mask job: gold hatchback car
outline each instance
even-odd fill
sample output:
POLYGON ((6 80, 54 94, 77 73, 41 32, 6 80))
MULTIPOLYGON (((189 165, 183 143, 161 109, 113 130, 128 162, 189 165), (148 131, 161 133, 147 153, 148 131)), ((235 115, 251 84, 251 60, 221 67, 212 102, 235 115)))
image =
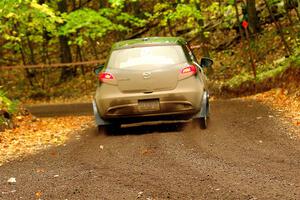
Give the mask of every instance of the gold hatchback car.
POLYGON ((189 119, 193 118, 199 122, 200 128, 205 129, 207 126, 207 118, 209 114, 209 96, 207 83, 207 79, 203 72, 203 68, 211 66, 214 62, 208 58, 202 58, 199 63, 185 40, 179 37, 151 37, 122 41, 114 44, 109 57, 105 65, 98 67, 95 71, 99 79, 99 82, 93 103, 93 107, 96 123, 99 129, 120 127, 121 124, 141 122, 145 121, 189 119))

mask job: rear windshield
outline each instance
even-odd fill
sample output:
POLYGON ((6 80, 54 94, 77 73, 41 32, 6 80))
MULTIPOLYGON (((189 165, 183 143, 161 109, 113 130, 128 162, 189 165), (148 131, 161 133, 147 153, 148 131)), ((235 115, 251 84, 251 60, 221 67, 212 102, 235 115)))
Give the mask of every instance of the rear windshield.
POLYGON ((113 51, 110 57, 108 64, 108 68, 123 69, 128 69, 132 68, 136 69, 138 67, 143 69, 148 68, 152 68, 156 66, 167 65, 172 65, 187 62, 185 55, 181 46, 177 45, 169 45, 167 46, 147 46, 131 48, 117 50, 113 51))

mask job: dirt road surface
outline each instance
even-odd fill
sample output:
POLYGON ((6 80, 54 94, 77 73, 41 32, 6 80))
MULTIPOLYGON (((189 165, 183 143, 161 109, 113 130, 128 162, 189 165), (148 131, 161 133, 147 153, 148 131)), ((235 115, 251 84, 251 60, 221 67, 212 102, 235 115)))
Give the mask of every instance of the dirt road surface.
POLYGON ((70 199, 143 199, 147 200, 162 199, 262 199, 300 199, 300 142, 297 138, 291 139, 291 136, 299 134, 299 128, 292 128, 279 117, 280 113, 273 112, 266 107, 254 101, 232 100, 219 100, 213 102, 210 122, 208 130, 200 130, 196 124, 191 122, 187 123, 133 127, 122 129, 116 134, 110 134, 98 133, 95 127, 91 127, 87 132, 77 133, 82 137, 72 140, 62 147, 48 149, 36 155, 27 157, 22 160, 11 162, 0 167, 0 199, 70 199), (8 183, 7 180, 12 177, 16 178, 16 183, 8 183))

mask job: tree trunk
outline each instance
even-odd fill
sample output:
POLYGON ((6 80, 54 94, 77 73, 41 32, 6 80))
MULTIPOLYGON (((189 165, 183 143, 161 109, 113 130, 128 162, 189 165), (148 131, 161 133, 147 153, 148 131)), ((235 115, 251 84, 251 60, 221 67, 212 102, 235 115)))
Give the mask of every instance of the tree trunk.
MULTIPOLYGON (((82 62, 83 60, 82 51, 80 46, 78 45, 76 45, 76 61, 82 62)), ((85 75, 85 70, 83 65, 80 66, 82 74, 85 75)))
MULTIPOLYGON (((69 38, 65 36, 59 36, 60 50, 60 57, 61 63, 71 63, 72 61, 72 56, 70 47, 68 44, 68 42, 69 38)), ((75 76, 76 74, 76 69, 74 68, 63 68, 61 72, 60 81, 61 82, 63 82, 75 76)), ((63 13, 67 12, 67 4, 66 0, 62 0, 58 2, 58 8, 61 13, 63 13)))
POLYGON ((99 2, 99 9, 104 8, 105 8, 109 7, 109 3, 108 0, 101 0, 97 1, 99 2))
POLYGON ((288 55, 291 55, 291 50, 284 37, 282 30, 282 28, 279 22, 276 21, 274 16, 268 3, 267 0, 264 0, 265 3, 269 13, 271 17, 275 24, 277 31, 279 34, 281 38, 282 42, 284 45, 287 51, 288 55))
POLYGON ((293 22, 289 12, 288 3, 287 1, 289 0, 284 0, 284 6, 286 13, 288 19, 291 26, 293 25, 293 22))
MULTIPOLYGON (((70 46, 68 44, 68 38, 64 36, 60 36, 59 38, 60 46, 60 57, 61 63, 70 63, 72 62, 72 58, 70 46)), ((70 78, 75 76, 76 74, 76 69, 74 68, 63 68, 61 73, 60 80, 62 82, 67 80, 70 78)))
POLYGON ((32 43, 29 38, 29 35, 31 34, 27 33, 26 32, 26 36, 28 47, 29 47, 30 55, 30 64, 34 64, 33 65, 37 64, 35 60, 34 52, 32 43))
MULTIPOLYGON (((26 57, 27 57, 25 52, 24 49, 25 49, 23 43, 22 39, 19 43, 20 49, 20 53, 22 58, 22 62, 24 66, 25 65, 27 64, 26 57)), ((26 74, 26 76, 30 84, 30 86, 34 86, 34 84, 32 80, 35 75, 35 74, 30 71, 30 70, 26 68, 25 70, 26 74)), ((17 33, 19 30, 18 25, 16 24, 14 24, 14 29, 17 33)))
POLYGON ((90 36, 89 38, 90 44, 93 51, 92 51, 96 60, 99 59, 99 55, 98 57, 99 54, 97 50, 97 44, 90 36))
POLYGON ((298 9, 296 8, 295 8, 297 15, 297 16, 300 21, 300 0, 297 1, 298 5, 298 9))
MULTIPOLYGON (((201 28, 201 30, 199 34, 199 36, 202 46, 202 53, 204 57, 210 57, 209 49, 207 45, 207 39, 204 34, 204 23, 203 19, 199 19, 201 20, 198 20, 198 23, 201 28)), ((200 3, 196 3, 196 8, 200 11, 201 11, 201 7, 200 3)))
POLYGON ((167 20, 167 25, 169 32, 169 33, 173 38, 175 36, 173 32, 173 30, 170 20, 167 20))
POLYGON ((249 27, 252 34, 256 34, 258 31, 258 20, 256 11, 256 7, 255 0, 247 0, 247 8, 249 24, 249 27))
POLYGON ((236 13, 236 17, 239 30, 239 33, 242 41, 243 43, 244 37, 240 21, 238 9, 237 2, 237 0, 235 0, 234 3, 234 5, 236 13))

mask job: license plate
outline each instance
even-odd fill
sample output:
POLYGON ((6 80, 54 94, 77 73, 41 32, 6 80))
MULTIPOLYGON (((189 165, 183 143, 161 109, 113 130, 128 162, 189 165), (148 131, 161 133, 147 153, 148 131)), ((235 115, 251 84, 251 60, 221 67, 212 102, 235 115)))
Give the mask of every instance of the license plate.
POLYGON ((158 99, 153 99, 149 100, 139 100, 138 103, 138 109, 141 111, 156 111, 160 110, 160 106, 159 101, 158 99))

